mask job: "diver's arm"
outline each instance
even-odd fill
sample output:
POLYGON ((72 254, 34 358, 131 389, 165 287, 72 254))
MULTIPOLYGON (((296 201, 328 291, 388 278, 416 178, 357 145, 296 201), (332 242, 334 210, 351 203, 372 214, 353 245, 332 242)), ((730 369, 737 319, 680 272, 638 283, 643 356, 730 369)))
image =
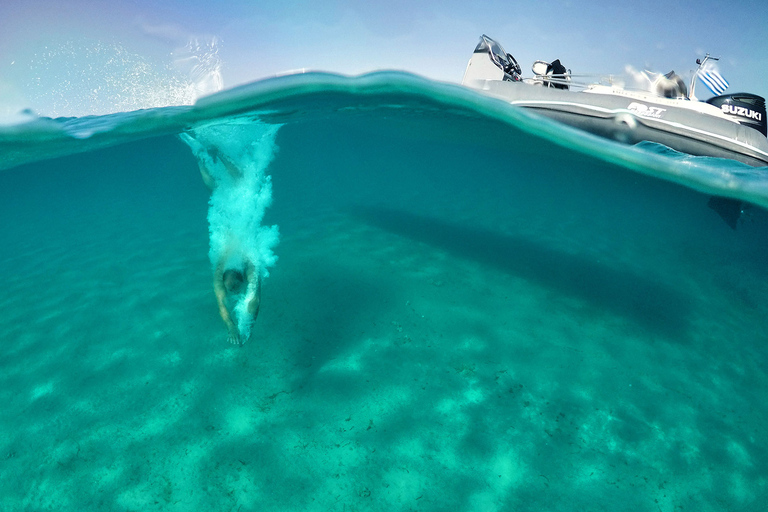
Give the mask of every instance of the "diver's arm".
POLYGON ((228 255, 226 254, 219 260, 214 273, 214 280, 213 287, 219 309, 220 316, 227 327, 229 334, 229 341, 235 344, 239 344, 239 332, 226 305, 226 291, 223 280, 224 264, 228 255))
POLYGON ((261 277, 259 273, 255 271, 254 265, 249 261, 246 265, 246 277, 249 286, 256 285, 256 292, 247 305, 247 311, 254 321, 257 319, 260 307, 261 287, 261 277))

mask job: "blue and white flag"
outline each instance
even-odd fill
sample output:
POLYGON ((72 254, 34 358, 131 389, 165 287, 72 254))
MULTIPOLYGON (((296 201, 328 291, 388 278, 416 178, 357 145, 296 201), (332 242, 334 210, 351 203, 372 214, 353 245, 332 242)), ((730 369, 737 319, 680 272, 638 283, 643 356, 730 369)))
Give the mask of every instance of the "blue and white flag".
POLYGON ((713 69, 707 70, 698 70, 698 77, 713 94, 720 95, 729 87, 729 83, 721 76, 717 70, 713 69))

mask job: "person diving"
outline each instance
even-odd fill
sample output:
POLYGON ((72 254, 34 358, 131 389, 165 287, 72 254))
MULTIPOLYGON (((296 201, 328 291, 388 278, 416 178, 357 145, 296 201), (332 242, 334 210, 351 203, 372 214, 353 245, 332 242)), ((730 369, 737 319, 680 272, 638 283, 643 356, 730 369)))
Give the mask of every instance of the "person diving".
POLYGON ((213 288, 220 315, 228 331, 228 342, 239 346, 249 339, 253 324, 258 317, 261 301, 262 267, 258 253, 259 242, 254 237, 254 231, 258 233, 258 225, 263 211, 254 213, 251 202, 241 200, 254 194, 249 187, 254 184, 245 182, 243 169, 216 147, 212 145, 205 145, 190 134, 186 133, 179 136, 193 149, 203 181, 211 191, 209 222, 211 241, 210 257, 213 269, 213 288))

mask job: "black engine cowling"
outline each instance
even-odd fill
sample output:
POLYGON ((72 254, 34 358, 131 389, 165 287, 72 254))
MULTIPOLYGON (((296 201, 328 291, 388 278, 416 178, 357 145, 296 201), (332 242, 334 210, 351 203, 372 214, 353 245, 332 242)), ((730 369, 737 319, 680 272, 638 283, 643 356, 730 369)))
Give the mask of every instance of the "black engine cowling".
POLYGON ((745 93, 736 93, 727 95, 715 96, 706 102, 720 108, 726 114, 736 119, 739 123, 750 127, 759 131, 764 135, 768 136, 768 123, 766 117, 766 103, 764 98, 753 94, 745 93))

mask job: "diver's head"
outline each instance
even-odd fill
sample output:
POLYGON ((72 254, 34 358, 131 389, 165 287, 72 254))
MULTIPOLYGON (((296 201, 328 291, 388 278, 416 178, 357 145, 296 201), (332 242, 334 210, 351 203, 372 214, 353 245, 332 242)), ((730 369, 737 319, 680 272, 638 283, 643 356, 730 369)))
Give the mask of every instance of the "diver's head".
POLYGON ((230 269, 223 273, 223 280, 225 288, 229 293, 239 293, 241 290, 245 282, 245 277, 243 273, 237 270, 230 269))

